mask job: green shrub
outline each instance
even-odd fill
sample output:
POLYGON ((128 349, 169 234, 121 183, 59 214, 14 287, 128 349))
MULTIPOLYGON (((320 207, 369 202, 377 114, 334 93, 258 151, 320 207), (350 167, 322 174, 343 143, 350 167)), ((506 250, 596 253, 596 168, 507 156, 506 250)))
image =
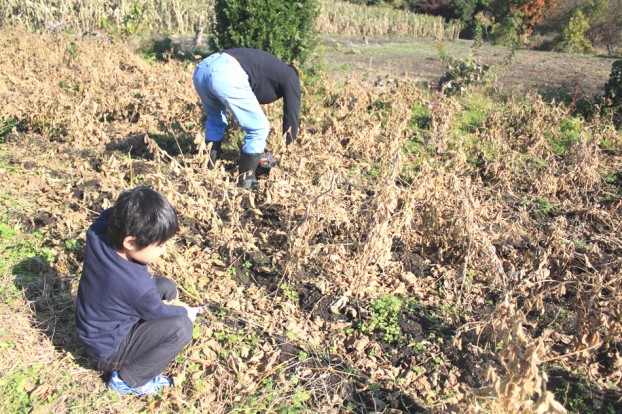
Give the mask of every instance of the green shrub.
POLYGON ((508 15, 498 24, 493 25, 491 32, 495 40, 496 44, 515 47, 516 46, 520 46, 522 43, 520 32, 521 23, 520 19, 515 16, 508 15))
MULTIPOLYGON (((489 0, 451 0, 451 2, 448 6, 452 11, 452 18, 458 19, 460 21, 464 24, 464 28, 461 33, 461 37, 472 38, 477 40, 482 38, 484 28, 482 22, 483 17, 488 20, 490 19, 483 11, 488 9, 489 0)), ((488 25, 492 25, 492 21, 490 20, 488 25)))
POLYGON ((612 63, 612 68, 609 79, 605 86, 605 94, 606 98, 611 100, 613 106, 622 106, 622 60, 617 60, 612 63))
POLYGON ((8 135, 13 132, 16 128, 17 126, 15 120, 12 118, 2 119, 4 118, 0 117, 0 143, 6 142, 8 135))
POLYGON ((580 2, 576 1, 562 3, 558 0, 558 6, 542 23, 541 29, 546 33, 559 32, 559 36, 553 44, 557 49, 571 52, 589 50, 593 53, 606 53, 612 55, 619 54, 622 47, 622 32, 619 28, 622 17, 622 2, 615 0, 585 0, 580 2))
POLYGON ((564 118, 560 122, 558 135, 553 139, 551 139, 551 144, 554 152, 558 155, 563 155, 574 145, 580 140, 581 135, 585 129, 580 119, 564 118))
POLYGON ((617 60, 612 63, 612 68, 609 79, 605 87, 605 96, 614 115, 614 122, 618 125, 622 124, 622 60, 617 60))
POLYGON ((446 67, 446 71, 439 81, 439 89, 449 95, 456 93, 464 93, 468 87, 479 85, 483 85, 491 81, 490 66, 480 63, 478 59, 474 57, 460 58, 455 58, 447 54, 443 44, 438 44, 437 48, 439 53, 439 57, 446 67))
POLYGON ((313 28, 314 23, 318 13, 317 0, 300 0, 296 1, 280 0, 216 0, 214 5, 215 17, 215 22, 213 26, 213 35, 210 39, 210 46, 217 51, 229 48, 244 47, 260 49, 271 53, 289 63, 296 62, 300 64, 305 62, 316 45, 317 41, 313 28))
POLYGON ((480 0, 453 0, 451 5, 456 18, 466 23, 470 22, 472 20, 475 13, 476 7, 480 4, 480 0))

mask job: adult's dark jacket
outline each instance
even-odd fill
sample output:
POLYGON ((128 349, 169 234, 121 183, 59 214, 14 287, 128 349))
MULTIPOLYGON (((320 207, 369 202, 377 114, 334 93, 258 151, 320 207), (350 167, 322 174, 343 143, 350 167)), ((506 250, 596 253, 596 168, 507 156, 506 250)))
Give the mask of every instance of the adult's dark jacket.
POLYGON ((301 96, 301 89, 299 76, 297 70, 292 66, 285 63, 270 53, 258 49, 242 48, 236 48, 220 51, 235 58, 248 75, 251 88, 260 104, 267 104, 283 98, 283 134, 286 134, 286 140, 289 144, 296 139, 299 125, 299 119, 301 96))
POLYGON ((104 360, 111 355, 129 333, 133 326, 141 320, 150 320, 188 314, 184 307, 165 305, 156 289, 156 285, 146 265, 126 260, 106 242, 106 233, 110 209, 103 211, 87 232, 85 258, 77 295, 75 320, 77 336, 84 346, 87 355, 95 359, 104 360))

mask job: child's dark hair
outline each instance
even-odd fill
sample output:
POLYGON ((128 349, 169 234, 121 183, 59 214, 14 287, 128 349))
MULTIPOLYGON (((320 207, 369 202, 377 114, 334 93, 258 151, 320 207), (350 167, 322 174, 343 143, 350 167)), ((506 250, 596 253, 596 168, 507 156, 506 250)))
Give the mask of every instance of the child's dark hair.
POLYGON ((141 249, 153 244, 161 244, 172 238, 179 229, 177 216, 172 206, 161 194, 147 187, 136 187, 121 194, 114 205, 110 214, 106 236, 109 244, 117 250, 123 250, 123 240, 127 237, 135 237, 135 247, 141 249))

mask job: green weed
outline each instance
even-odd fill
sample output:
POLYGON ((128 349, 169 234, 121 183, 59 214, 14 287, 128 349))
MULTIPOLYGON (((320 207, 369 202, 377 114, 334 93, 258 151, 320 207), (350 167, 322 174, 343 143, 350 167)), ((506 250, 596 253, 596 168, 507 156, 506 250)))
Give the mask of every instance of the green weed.
MULTIPOLYGON (((15 349, 16 345, 16 343, 12 340, 8 339, 0 342, 0 350, 5 349, 15 349)), ((5 336, 4 332, 0 332, 0 337, 5 337, 5 336)))
POLYGON ((71 251, 76 251, 79 246, 79 240, 77 239, 65 239, 64 242, 66 248, 71 251))
POLYGON ((549 142, 551 145, 554 153, 558 155, 563 155, 575 144, 579 141, 582 133, 587 133, 582 123, 579 119, 571 118, 564 118, 559 125, 559 133, 557 137, 549 137, 549 142))
POLYGON ((388 342, 401 339, 404 336, 398 323, 398 317, 403 305, 403 301, 399 298, 395 296, 389 296, 384 298, 380 298, 374 301, 371 306, 371 318, 360 326, 361 332, 370 334, 378 330, 383 331, 383 339, 388 342))
POLYGON ((157 57, 155 52, 151 52, 147 53, 144 53, 142 56, 143 60, 145 60, 149 65, 153 67, 157 65, 157 57))
POLYGON ((364 170, 364 174, 369 178, 373 180, 375 180, 379 178, 382 173, 382 164, 380 163, 373 163, 365 168, 364 170))
POLYGON ((17 127, 17 123, 13 118, 9 118, 3 119, 0 118, 0 143, 5 143, 9 134, 13 132, 17 127))
POLYGON ((462 94, 473 86, 484 85, 491 82, 492 78, 489 72, 490 66, 481 63, 478 59, 474 57, 456 58, 448 54, 443 43, 438 43, 437 48, 440 60, 446 65, 446 71, 439 81, 440 89, 445 93, 449 95, 458 93, 462 94))
POLYGON ((123 28, 126 34, 138 34, 144 30, 149 21, 149 17, 144 8, 144 4, 139 1, 136 0, 132 1, 128 10, 123 17, 123 28))
POLYGON ((547 213, 555 210, 555 208, 546 197, 536 197, 532 199, 525 198, 520 201, 519 205, 524 206, 531 206, 535 208, 535 210, 545 213, 547 213))
MULTIPOLYGON (((39 287, 42 283, 41 274, 46 270, 50 261, 54 260, 54 254, 52 250, 41 246, 41 241, 42 235, 37 232, 29 234, 23 234, 19 233, 10 226, 8 215, 5 214, 0 217, 0 251, 2 251, 2 260, 0 260, 0 273, 7 275, 13 275, 15 283, 19 288, 32 287, 39 287)), ((0 288, 3 292, 13 289, 2 286, 0 288)))
POLYGON ((591 414, 595 412, 593 409, 592 405, 587 402, 579 395, 574 395, 568 399, 568 405, 570 408, 570 412, 572 413, 591 414))
POLYGON ((5 223, 4 222, 0 222, 0 239, 6 240, 10 239, 15 236, 18 233, 10 227, 5 223))
POLYGON ((550 212, 554 210, 554 207, 553 207, 548 199, 543 197, 537 197, 535 200, 540 211, 546 213, 550 212))
POLYGON ((66 52, 70 59, 76 59, 78 54, 78 51, 77 46, 75 42, 71 42, 69 46, 67 47, 66 52))
POLYGON ((257 347, 259 340, 256 333, 252 330, 247 332, 242 331, 232 332, 215 332, 214 336, 216 339, 224 344, 223 353, 233 352, 242 356, 248 355, 251 351, 257 347))
POLYGON ((48 404, 54 401, 59 396, 57 392, 46 393, 41 396, 33 392, 40 384, 39 382, 44 370, 44 364, 34 364, 27 366, 17 365, 3 375, 0 379, 0 398, 3 402, 3 410, 14 413, 21 412, 28 412, 37 405, 42 404, 48 404))
POLYGON ((429 106, 427 106, 418 104, 412 107, 412 117, 409 123, 409 128, 420 129, 430 130, 431 115, 429 106))
POLYGON ((589 248, 589 244, 579 240, 576 240, 572 242, 575 249, 580 250, 584 250, 589 248))
POLYGON ((284 283, 279 286, 279 288, 283 295, 286 299, 292 301, 297 302, 299 297, 298 296, 298 292, 289 285, 284 283))
POLYGON ((459 133, 459 135, 475 133, 479 127, 482 127, 487 116, 488 111, 494 106, 492 100, 481 94, 469 94, 464 101, 464 109, 457 114, 453 122, 453 129, 459 133))
POLYGON ((261 388, 254 394, 243 401, 235 404, 230 413, 243 414, 257 414, 267 412, 271 412, 279 414, 288 414, 305 412, 306 407, 306 403, 311 397, 308 391, 298 385, 298 376, 294 375, 288 380, 278 383, 271 377, 264 379, 261 384, 261 388))

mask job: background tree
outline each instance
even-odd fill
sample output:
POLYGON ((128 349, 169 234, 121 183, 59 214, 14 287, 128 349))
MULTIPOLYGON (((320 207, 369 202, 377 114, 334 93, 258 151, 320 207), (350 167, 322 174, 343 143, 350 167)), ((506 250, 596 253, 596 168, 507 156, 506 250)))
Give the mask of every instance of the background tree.
POLYGON ((519 17, 521 22, 520 28, 523 33, 528 35, 532 33, 534 27, 543 17, 546 12, 552 8, 556 1, 557 0, 510 0, 510 14, 519 17))
POLYGON ((615 123, 619 126, 622 124, 622 60, 616 60, 612 65, 612 69, 610 74, 610 78, 605 86, 605 97, 607 98, 609 106, 613 109, 613 118, 615 123))
POLYGON ((465 23, 465 28, 462 34, 464 37, 475 38, 479 35, 478 31, 479 27, 478 23, 475 18, 476 15, 488 9, 490 0, 452 0, 452 5, 454 12, 453 18, 457 19, 465 23))
POLYGON ((591 48, 591 44, 585 37, 585 33, 589 28, 589 24, 588 20, 580 9, 575 9, 575 11, 571 17, 567 26, 562 33, 562 49, 571 52, 583 52, 591 48))
POLYGON ((532 32, 534 27, 555 4, 557 0, 491 0, 489 7, 496 21, 501 22, 492 30, 498 43, 522 45, 526 43, 526 39, 532 32))
POLYGON ((447 18, 453 18, 455 14, 453 3, 453 0, 411 0, 410 5, 411 10, 417 13, 427 14, 437 16, 441 16, 447 18))
POLYGON ((214 5, 215 19, 210 40, 210 47, 216 50, 239 47, 255 48, 267 51, 289 63, 304 63, 307 59, 317 43, 317 39, 313 29, 314 23, 318 13, 317 0, 216 0, 214 5))
POLYGON ((588 26, 585 33, 586 40, 592 45, 606 48, 608 54, 616 54, 620 55, 622 52, 622 30, 620 30, 620 25, 622 21, 622 1, 591 0, 578 6, 573 14, 579 9, 583 14, 587 20, 588 26))

